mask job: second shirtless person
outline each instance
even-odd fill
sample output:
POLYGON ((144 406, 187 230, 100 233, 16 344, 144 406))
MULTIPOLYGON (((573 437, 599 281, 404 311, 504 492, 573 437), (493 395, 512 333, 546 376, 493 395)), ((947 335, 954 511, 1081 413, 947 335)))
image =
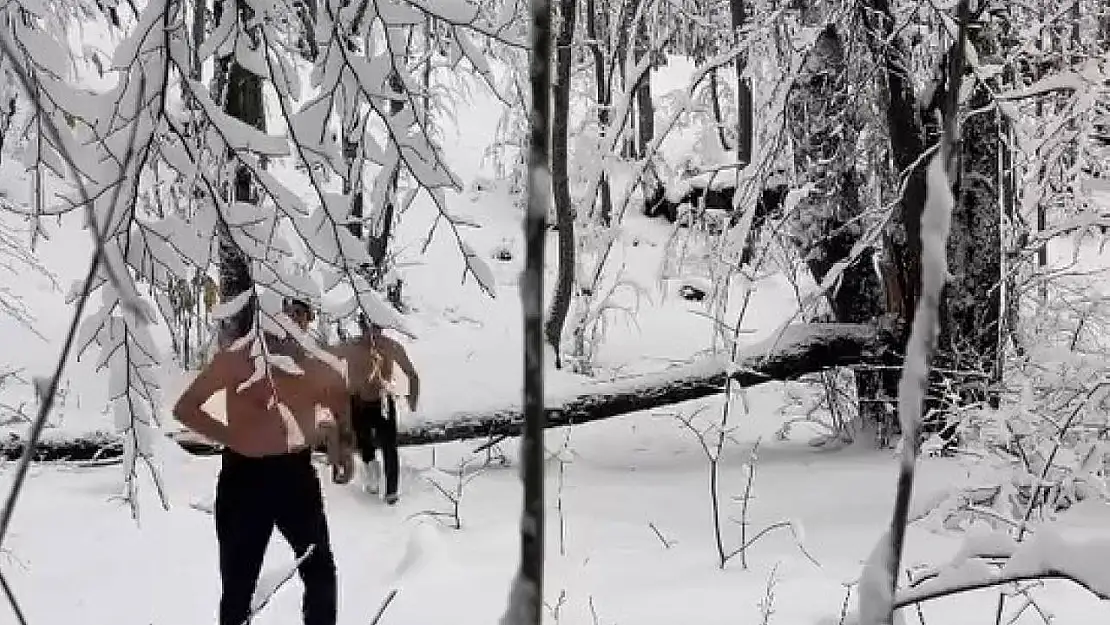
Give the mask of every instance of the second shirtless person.
POLYGON ((347 362, 352 424, 358 449, 364 465, 365 487, 369 493, 378 493, 381 475, 375 456, 376 449, 380 448, 384 465, 386 486, 384 499, 387 504, 394 505, 398 499, 399 475, 399 461, 397 445, 397 409, 395 401, 394 380, 395 369, 399 367, 408 379, 408 407, 415 412, 418 403, 420 384, 419 377, 403 346, 383 334, 381 327, 360 319, 361 337, 336 344, 330 351, 347 362))

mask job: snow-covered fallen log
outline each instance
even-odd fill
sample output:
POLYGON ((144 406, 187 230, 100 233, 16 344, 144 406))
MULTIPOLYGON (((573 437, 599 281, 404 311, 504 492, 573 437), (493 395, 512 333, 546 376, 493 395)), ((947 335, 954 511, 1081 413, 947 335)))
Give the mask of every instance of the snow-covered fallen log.
MULTIPOLYGON (((764 341, 741 351, 731 368, 725 360, 708 358, 670 368, 662 372, 588 384, 563 397, 547 397, 546 405, 547 427, 575 425, 707 397, 723 392, 726 376, 730 373, 739 387, 748 387, 776 380, 787 380, 838 366, 890 363, 892 355, 893 336, 871 325, 855 324, 799 324, 788 327, 777 340, 764 341)), ((522 422, 520 406, 515 404, 502 409, 478 412, 459 411, 414 425, 399 433, 401 445, 415 445, 494 436, 517 435, 522 422)))
MULTIPOLYGON (((546 415, 548 427, 580 424, 711 396, 723 392, 727 374, 741 388, 778 380, 788 380, 834 367, 897 362, 892 334, 875 325, 815 323, 790 325, 779 335, 741 350, 733 366, 721 359, 707 358, 673 367, 658 373, 584 384, 573 393, 547 399, 546 415)), ((412 423, 399 432, 399 445, 419 445, 469 439, 518 435, 523 420, 519 402, 501 408, 481 411, 460 410, 445 414, 424 415, 421 421, 412 423)), ((99 435, 100 449, 90 450, 84 440, 72 450, 61 440, 51 441, 35 454, 41 459, 88 460, 97 450, 101 458, 120 454, 121 445, 99 435)), ((190 434, 182 433, 172 437, 190 452, 201 455, 217 452, 214 446, 190 434)), ((0 442, 0 457, 16 457, 22 451, 22 441, 13 438, 0 442)))

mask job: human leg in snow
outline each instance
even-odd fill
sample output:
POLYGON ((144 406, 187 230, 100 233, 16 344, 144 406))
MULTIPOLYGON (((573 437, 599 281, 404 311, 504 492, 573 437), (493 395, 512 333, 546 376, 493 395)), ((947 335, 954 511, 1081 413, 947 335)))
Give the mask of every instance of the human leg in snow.
POLYGON ((399 484, 399 463, 398 444, 397 410, 394 398, 390 395, 383 404, 383 411, 376 426, 376 438, 381 448, 386 480, 386 502, 391 504, 396 502, 399 484))
POLYGON ((305 625, 332 625, 336 624, 337 604, 337 588, 336 571, 319 480, 308 453, 296 457, 296 463, 290 466, 283 496, 278 494, 275 516, 277 528, 293 549, 296 558, 301 558, 310 547, 314 550, 299 566, 299 573, 304 586, 303 615, 305 625))
POLYGON ((274 523, 264 468, 254 459, 244 457, 226 450, 218 480, 214 511, 222 588, 219 610, 219 625, 243 625, 250 615, 250 605, 274 523))
POLYGON ((378 492, 380 480, 380 469, 375 457, 375 426, 380 417, 381 408, 379 402, 368 402, 356 395, 351 397, 353 427, 355 432, 356 442, 364 467, 364 477, 366 490, 374 495, 378 492))

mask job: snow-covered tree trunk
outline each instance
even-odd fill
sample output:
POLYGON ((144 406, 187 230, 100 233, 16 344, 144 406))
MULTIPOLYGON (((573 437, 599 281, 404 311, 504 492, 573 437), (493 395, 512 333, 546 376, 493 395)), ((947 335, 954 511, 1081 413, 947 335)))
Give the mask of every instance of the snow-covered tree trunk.
MULTIPOLYGON (((260 130, 265 131, 265 121, 262 78, 243 67, 233 58, 220 59, 220 64, 228 66, 224 110, 230 116, 260 130)), ((220 300, 226 302, 252 288, 253 284, 248 259, 232 238, 225 224, 221 224, 219 241, 220 281, 220 300)), ((256 303, 252 300, 240 310, 222 321, 221 342, 225 345, 246 334, 252 323, 256 303)), ((258 199, 253 187, 253 176, 246 166, 239 163, 236 167, 232 189, 232 197, 235 202, 257 203, 258 199)), ((249 23, 252 10, 244 0, 238 0, 230 6, 241 14, 243 21, 249 23)), ((230 9, 226 1, 220 5, 224 11, 230 9)))
POLYGON ((570 191, 568 141, 570 96, 573 58, 572 47, 577 11, 577 0, 559 0, 559 24, 555 42, 555 73, 553 85, 551 133, 551 179, 555 208, 558 237, 558 269, 555 290, 545 328, 546 339, 554 350, 556 357, 556 366, 561 367, 560 347, 563 330, 572 300, 575 270, 576 243, 574 237, 574 210, 570 191))
POLYGON ((519 568, 511 588, 507 609, 500 621, 500 625, 542 625, 544 609, 544 546, 545 530, 544 463, 545 459, 544 438, 544 334, 543 319, 545 238, 551 183, 549 156, 549 121, 551 117, 551 14, 549 0, 531 0, 532 30, 532 45, 530 57, 531 107, 530 142, 528 157, 529 180, 527 210, 524 222, 525 246, 525 266, 521 280, 521 291, 524 333, 523 366, 523 407, 525 427, 521 445, 523 500, 520 529, 521 547, 519 568))
MULTIPOLYGON (((384 279, 388 271, 388 245, 392 236, 395 217, 395 204, 400 172, 400 163, 390 173, 386 182, 387 188, 384 194, 384 204, 380 207, 375 207, 367 238, 368 250, 373 264, 371 278, 373 288, 380 289, 384 288, 384 279)), ((395 117, 403 111, 405 105, 400 98, 405 96, 405 85, 397 72, 405 66, 403 54, 397 54, 394 58, 393 66, 394 70, 388 82, 390 89, 399 97, 390 101, 389 114, 395 117)), ((400 301, 392 303, 399 307, 400 301)))
MULTIPOLYGON (((602 145, 610 127, 612 83, 607 71, 606 53, 612 54, 607 45, 605 50, 602 49, 602 40, 599 33, 598 23, 599 15, 596 0, 587 0, 585 13, 587 36, 594 63, 594 68, 598 114, 599 135, 602 145)), ((608 176, 603 173, 599 186, 600 212, 600 222, 607 226, 611 224, 613 206, 611 184, 608 176)))
MULTIPOLYGON (((952 217, 953 234, 949 239, 947 254, 954 273, 947 286, 941 307, 941 330, 937 354, 937 368, 948 371, 946 375, 964 402, 990 401, 996 407, 998 400, 997 388, 992 388, 999 379, 1000 324, 1002 316, 1001 284, 1002 280, 1001 194, 1003 179, 1000 169, 1001 129, 999 117, 992 104, 991 89, 977 81, 966 107, 973 111, 962 125, 957 178, 953 183, 956 202, 952 217)), ((981 62, 994 62, 998 44, 985 39, 986 24, 970 29, 969 42, 979 53, 981 62)), ((946 118, 955 112, 946 110, 946 118)))
MULTIPOLYGON (((641 78, 636 90, 636 122, 637 140, 635 150, 635 158, 645 158, 655 135, 654 118, 655 112, 651 88, 651 76, 655 63, 651 63, 641 78)), ((638 65, 645 55, 654 53, 652 44, 649 40, 648 29, 648 15, 643 11, 636 25, 636 30, 633 41, 633 64, 638 65)))
POLYGON ((920 265, 921 249, 920 222, 925 200, 925 171, 923 155, 926 147, 924 132, 909 71, 911 65, 905 44, 894 31, 895 21, 889 0, 868 0, 860 4, 869 45, 883 68, 885 99, 883 103, 889 136, 892 160, 897 174, 906 178, 895 215, 883 240, 884 258, 880 261, 888 313, 899 323, 903 342, 907 338, 915 312, 920 286, 920 265))
MULTIPOLYGON (((804 247, 808 267, 818 283, 822 283, 837 264, 851 258, 864 231, 861 191, 863 179, 857 168, 857 141, 864 122, 856 112, 855 96, 850 89, 854 80, 845 53, 849 42, 831 22, 819 34, 805 66, 795 83, 789 109, 794 144, 795 170, 800 179, 815 186, 799 209, 796 221, 797 237, 804 247)), ((842 272, 837 288, 828 296, 836 322, 867 323, 884 315, 881 286, 873 265, 873 250, 867 249, 857 253, 854 261, 842 272)), ((897 370, 868 368, 855 371, 860 423, 883 442, 898 430, 892 406, 897 393, 897 370)), ((810 5, 803 13, 803 24, 814 25, 824 24, 824 17, 810 5)))

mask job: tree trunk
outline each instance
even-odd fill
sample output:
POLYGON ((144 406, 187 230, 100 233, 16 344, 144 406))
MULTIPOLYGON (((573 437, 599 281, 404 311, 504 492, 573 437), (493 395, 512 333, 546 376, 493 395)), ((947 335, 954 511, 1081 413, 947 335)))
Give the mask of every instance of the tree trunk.
POLYGON ((917 162, 925 151, 925 136, 910 76, 907 72, 910 62, 904 44, 894 31, 895 20, 888 0, 870 0, 860 5, 870 48, 884 67, 886 105, 885 109, 893 163, 898 175, 908 177, 899 204, 899 208, 884 238, 883 278, 888 313, 898 322, 901 345, 908 338, 915 312, 921 281, 920 266, 921 246, 920 225, 926 191, 924 162, 917 162))
POLYGON ((710 77, 709 86, 711 101, 711 106, 717 128, 718 139, 722 150, 727 150, 731 147, 726 136, 722 111, 719 94, 719 85, 717 69, 715 68, 710 71, 710 77))
MULTIPOLYGON (((228 115, 260 130, 265 130, 262 78, 243 68, 232 59, 221 59, 221 63, 229 66, 227 74, 225 110, 228 115)), ((231 237, 226 225, 222 225, 219 246, 221 300, 226 302, 253 287, 248 260, 231 237)), ((221 326, 221 344, 226 345, 247 333, 253 322, 255 302, 253 298, 242 310, 225 320, 221 326)), ((239 165, 236 170, 233 191, 233 199, 238 202, 257 203, 257 195, 254 191, 252 175, 246 167, 239 165)), ((235 5, 245 22, 249 22, 253 12, 244 0, 238 0, 235 5)))
MULTIPOLYGON (((732 367, 719 358, 708 358, 657 373, 592 384, 583 392, 561 398, 550 398, 541 407, 546 428, 576 425, 717 395, 723 391, 727 375, 731 374, 734 386, 742 388, 779 380, 788 380, 836 367, 885 364, 897 356, 894 335, 871 324, 798 324, 788 327, 782 335, 740 350, 732 367)), ((508 405, 502 408, 483 411, 456 410, 448 414, 427 415, 422 424, 407 427, 399 432, 399 445, 420 445, 487 437, 519 435, 525 418, 520 405, 508 405)), ((179 444, 195 454, 217 453, 217 449, 194 434, 183 432, 172 436, 179 444)), ((113 455, 118 434, 104 435, 99 447, 102 457, 113 455)), ((0 445, 0 453, 19 453, 19 439, 13 439, 7 445, 0 445)), ((95 451, 85 455, 80 448, 71 449, 72 459, 89 459, 95 451)), ((64 457, 65 447, 56 445, 53 457, 64 457)), ((537 410, 534 403, 524 409, 537 410)))
MULTIPOLYGON (((542 625, 544 612, 545 470, 544 430, 546 426, 544 408, 544 341, 543 330, 544 268, 549 189, 546 183, 550 175, 548 142, 550 137, 548 124, 551 119, 551 8, 547 0, 531 0, 533 25, 530 70, 532 105, 530 132, 528 202, 524 223, 525 249, 525 267, 522 274, 521 291, 524 332, 523 361, 523 403, 524 433, 520 447, 522 491, 522 506, 520 526, 520 561, 518 571, 509 595, 509 602, 500 624, 505 625, 542 625)), ((570 12, 564 11, 564 17, 573 20, 574 6, 570 0, 570 12)))
MULTIPOLYGON (((752 160, 753 138, 753 103, 750 80, 744 76, 747 65, 747 55, 743 54, 736 57, 737 97, 738 114, 737 133, 737 161, 745 165, 750 164, 752 160)), ((744 0, 730 0, 730 9, 733 33, 733 41, 735 45, 741 44, 740 30, 745 24, 747 19, 744 0)))
MULTIPOLYGON (((587 36, 590 41, 590 47, 594 61, 596 92, 598 111, 599 137, 602 144, 610 129, 611 105, 611 83, 606 74, 606 59, 601 47, 597 22, 596 0, 587 0, 586 7, 586 16, 587 36)), ((600 211, 600 222, 607 227, 611 224, 612 214, 612 194, 610 182, 607 175, 603 172, 599 182, 599 190, 601 206, 600 211)))
MULTIPOLYGON (((961 130, 960 171, 954 192, 957 200, 952 215, 952 234, 946 248, 953 276, 946 286, 946 294, 941 303, 941 329, 936 357, 939 368, 948 369, 963 402, 987 401, 995 408, 999 403, 998 391, 990 384, 999 381, 999 334, 1001 317, 1002 249, 1000 202, 1002 175, 1000 168, 1001 129, 998 116, 993 109, 990 89, 976 84, 968 106, 970 110, 987 109, 968 117, 961 130)), ((971 29, 970 40, 977 50, 986 51, 993 44, 981 40, 981 29, 971 29)), ((954 111, 945 111, 946 116, 954 115, 954 111)))
MULTIPOLYGON (((385 283, 385 278, 390 268, 388 252, 389 243, 392 238, 396 215, 396 199, 401 167, 399 163, 392 171, 388 180, 388 186, 385 196, 385 204, 377 214, 377 218, 371 222, 368 237, 368 251, 373 263, 371 285, 377 290, 385 290, 389 301, 398 309, 402 307, 399 290, 389 289, 385 283)), ((390 87, 396 95, 405 95, 405 85, 395 69, 390 78, 390 87)), ((405 105, 400 99, 393 99, 390 104, 390 114, 395 116, 403 110, 405 105)), ((403 57, 398 56, 394 67, 404 67, 403 57)))
POLYGON ((315 37, 315 26, 317 19, 317 9, 316 0, 297 0, 293 3, 302 27, 301 39, 297 43, 305 60, 315 62, 319 53, 318 46, 315 37))
MULTIPOLYGON (((803 72, 794 87, 789 109, 794 138, 795 168, 798 176, 816 186, 800 210, 799 237, 804 247, 808 267, 818 283, 824 281, 835 264, 849 258, 864 228, 861 221, 864 211, 860 196, 862 177, 856 169, 856 141, 865 121, 853 113, 854 101, 849 88, 853 79, 844 52, 845 44, 835 25, 829 23, 818 36, 803 72), (815 232, 818 238, 807 241, 806 233, 815 232), (809 226, 816 221, 818 228, 809 226)), ((867 249, 842 273, 838 287, 828 296, 835 320, 844 323, 868 323, 883 316, 882 286, 873 268, 872 251, 867 249)), ((894 408, 899 376, 896 369, 857 369, 855 376, 860 422, 883 445, 897 430, 894 408)), ((806 12, 802 22, 809 25, 825 22, 824 16, 806 12)))
POLYGON ((653 70, 649 68, 643 77, 641 83, 636 92, 636 97, 638 141, 638 158, 646 158, 648 149, 655 137, 654 117, 655 113, 654 105, 652 96, 651 77, 653 70))
POLYGON ((193 46, 191 60, 191 65, 192 79, 200 81, 202 74, 202 65, 198 55, 206 34, 206 22, 207 0, 195 0, 193 4, 192 37, 193 46))
MULTIPOLYGON (((645 158, 649 146, 654 138, 654 107, 652 99, 651 80, 654 64, 652 63, 641 79, 635 91, 637 115, 637 136, 638 140, 635 145, 635 158, 645 158)), ((647 26, 648 16, 642 15, 638 23, 633 46, 633 55, 634 63, 638 64, 642 59, 644 55, 651 53, 651 43, 648 38, 647 26)))
POLYGON ((545 329, 546 340, 553 348, 556 358, 556 367, 561 367, 560 346, 563 329, 571 302, 575 268, 574 214, 570 192, 568 151, 569 113, 572 63, 572 45, 577 5, 577 0, 560 0, 560 20, 558 33, 555 40, 555 78, 553 84, 551 140, 551 176, 558 234, 558 269, 555 291, 545 329))

